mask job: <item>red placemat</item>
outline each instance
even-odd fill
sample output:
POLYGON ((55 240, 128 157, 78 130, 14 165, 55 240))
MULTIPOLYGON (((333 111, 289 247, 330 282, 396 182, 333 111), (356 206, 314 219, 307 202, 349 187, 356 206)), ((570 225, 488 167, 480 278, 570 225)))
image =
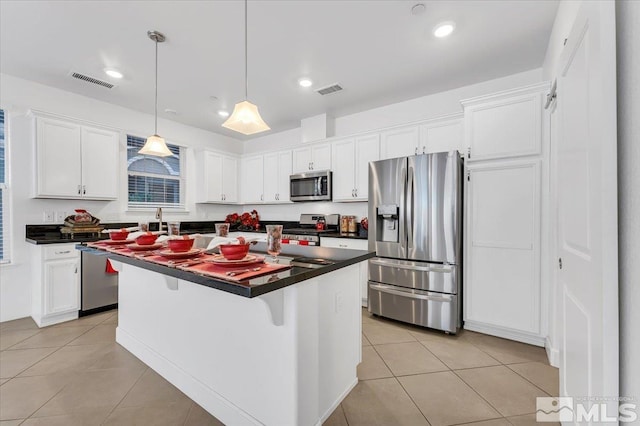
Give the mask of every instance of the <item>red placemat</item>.
POLYGON ((290 268, 292 266, 286 265, 272 264, 268 263, 254 264, 246 267, 232 268, 219 266, 212 263, 205 262, 200 264, 183 266, 177 265, 179 269, 230 281, 238 282, 248 280, 258 276, 276 273, 290 268), (227 272, 238 270, 242 270, 255 268, 260 266, 260 270, 256 271, 251 271, 228 277, 227 272))

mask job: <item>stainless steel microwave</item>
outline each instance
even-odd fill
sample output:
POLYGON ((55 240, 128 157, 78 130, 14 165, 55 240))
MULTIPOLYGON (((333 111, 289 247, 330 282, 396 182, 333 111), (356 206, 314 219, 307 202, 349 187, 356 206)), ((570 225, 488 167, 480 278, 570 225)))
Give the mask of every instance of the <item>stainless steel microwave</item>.
POLYGON ((290 201, 323 201, 332 200, 332 171, 315 171, 313 172, 290 175, 290 201))

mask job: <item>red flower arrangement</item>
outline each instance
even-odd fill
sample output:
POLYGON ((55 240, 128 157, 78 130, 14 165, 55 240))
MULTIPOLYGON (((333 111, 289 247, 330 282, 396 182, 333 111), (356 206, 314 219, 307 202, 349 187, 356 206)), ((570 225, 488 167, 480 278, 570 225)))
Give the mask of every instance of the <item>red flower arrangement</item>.
POLYGON ((250 212, 245 212, 240 215, 236 213, 233 213, 226 216, 225 222, 229 223, 231 228, 235 228, 239 230, 256 230, 260 228, 259 219, 259 214, 255 209, 250 212))

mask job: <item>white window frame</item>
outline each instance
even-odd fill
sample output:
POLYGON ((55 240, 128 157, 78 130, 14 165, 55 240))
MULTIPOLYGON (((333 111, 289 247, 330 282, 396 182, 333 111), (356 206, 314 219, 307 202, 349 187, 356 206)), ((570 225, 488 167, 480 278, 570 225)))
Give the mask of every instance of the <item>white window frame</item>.
MULTIPOLYGON (((162 157, 157 157, 141 155, 138 157, 133 157, 131 160, 127 159, 126 167, 127 207, 127 211, 153 211, 157 208, 160 207, 168 211, 181 212, 186 212, 186 196, 185 198, 186 185, 185 181, 186 173, 185 167, 186 163, 186 147, 167 141, 167 144, 175 146, 179 148, 180 176, 163 175, 141 172, 130 172, 129 167, 132 162, 139 158, 146 158, 157 161, 162 163, 162 157), (143 203, 129 201, 129 176, 139 176, 176 180, 179 184, 179 196, 180 200, 178 204, 150 203, 146 205, 143 203)), ((145 139, 134 134, 126 133, 126 140, 127 158, 129 149, 128 140, 129 136, 137 138, 145 139)))
POLYGON ((2 203, 2 228, 3 226, 2 233, 3 237, 2 242, 3 246, 2 248, 3 256, 0 260, 0 265, 9 264, 11 263, 12 253, 11 247, 12 241, 12 236, 10 224, 12 223, 11 218, 11 211, 10 200, 11 202, 9 179, 10 175, 9 150, 9 139, 8 111, 0 106, 0 109, 4 111, 4 147, 5 175, 3 180, 0 184, 2 203))

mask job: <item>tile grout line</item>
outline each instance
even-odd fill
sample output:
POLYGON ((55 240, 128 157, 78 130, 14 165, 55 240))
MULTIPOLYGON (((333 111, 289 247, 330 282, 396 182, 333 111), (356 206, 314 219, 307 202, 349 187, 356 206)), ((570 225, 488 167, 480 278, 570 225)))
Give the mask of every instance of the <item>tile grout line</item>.
MULTIPOLYGON (((108 419, 118 407, 124 400, 131 391, 146 373, 150 368, 148 365, 147 368, 143 370, 139 377, 138 378, 127 391, 123 397, 114 406, 109 412, 102 422, 99 424, 104 425, 108 419)), ((186 423, 186 418, 185 421, 186 423)))
MULTIPOLYGON (((481 398, 501 416, 503 417, 501 418, 506 418, 506 416, 502 414, 503 413, 499 410, 485 398, 470 384, 465 381, 460 375, 455 372, 457 371, 453 371, 454 374, 464 383, 471 389, 481 398)), ((479 367, 482 368, 486 368, 499 367, 497 366, 492 366, 488 367, 479 367)))
POLYGON ((411 395, 402 384, 395 375, 394 378, 398 383, 405 393, 406 394, 417 409, 422 415, 425 419, 428 425, 431 426, 431 424, 425 413, 420 409, 416 402, 412 397, 411 395))
POLYGON ((509 370, 513 372, 538 389, 548 396, 553 397, 550 394, 536 384, 534 383, 526 377, 521 374, 517 371, 514 370, 509 367, 509 365, 505 365, 509 370))

